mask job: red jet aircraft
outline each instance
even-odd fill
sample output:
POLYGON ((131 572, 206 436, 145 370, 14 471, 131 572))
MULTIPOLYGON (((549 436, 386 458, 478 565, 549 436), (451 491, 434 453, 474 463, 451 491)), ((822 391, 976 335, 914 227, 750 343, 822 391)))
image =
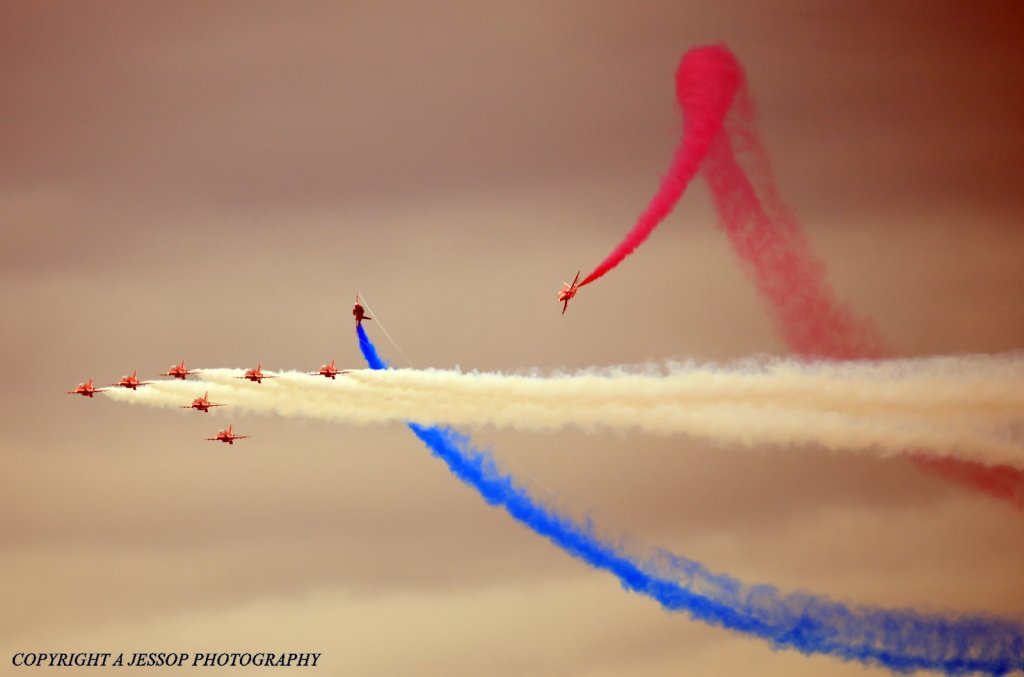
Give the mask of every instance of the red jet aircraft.
POLYGON ((255 382, 262 383, 263 378, 275 378, 275 376, 269 375, 264 375, 261 370, 262 364, 258 362, 258 366, 254 369, 247 370, 244 375, 236 378, 245 379, 255 382))
POLYGON ((362 320, 372 320, 373 318, 365 314, 364 308, 360 303, 358 292, 355 298, 355 302, 352 310, 357 325, 360 325, 362 320))
POLYGON ((568 303, 576 294, 579 288, 579 281, 580 271, 578 271, 572 284, 563 283, 563 290, 560 291, 558 295, 558 300, 564 302, 562 313, 564 315, 568 305, 568 303))
POLYGON ((136 390, 139 386, 150 384, 150 382, 139 381, 137 377, 137 370, 134 370, 130 376, 124 376, 116 383, 112 384, 112 385, 136 390))
POLYGON ((250 436, 244 435, 238 435, 234 434, 232 425, 229 425, 227 429, 218 432, 215 437, 207 438, 208 441, 218 441, 230 444, 235 440, 248 438, 250 436))
POLYGON ((225 406, 224 404, 211 403, 208 399, 208 392, 201 397, 194 399, 190 405, 182 405, 181 408, 186 408, 195 409, 202 412, 208 412, 210 407, 225 406))
POLYGON ((180 364, 169 367, 167 372, 160 374, 162 376, 169 376, 180 379, 185 380, 188 375, 194 374, 198 372, 187 370, 184 359, 180 364))
POLYGON ((336 375, 349 373, 350 370, 338 370, 335 366, 335 360, 332 359, 330 363, 321 367, 318 372, 310 372, 309 375, 320 375, 333 380, 336 375))
POLYGON ((65 391, 69 394, 76 394, 92 398, 96 392, 104 392, 108 389, 97 389, 93 384, 93 380, 91 377, 86 383, 80 384, 72 391, 65 391))

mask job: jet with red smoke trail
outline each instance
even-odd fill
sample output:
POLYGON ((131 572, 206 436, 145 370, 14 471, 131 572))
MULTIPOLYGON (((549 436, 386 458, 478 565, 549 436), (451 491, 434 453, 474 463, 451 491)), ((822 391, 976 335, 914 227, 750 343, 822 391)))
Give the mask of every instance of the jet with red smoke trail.
POLYGON ((676 74, 676 89, 677 101, 683 115, 683 135, 668 171, 663 178, 660 188, 623 239, 594 270, 579 283, 579 288, 590 284, 617 266, 640 246, 673 209, 698 171, 709 150, 718 138, 734 98, 744 81, 742 68, 728 49, 720 45, 698 47, 687 52, 680 61, 676 74))
POLYGON ((358 292, 357 292, 352 312, 354 316, 356 325, 360 326, 362 320, 372 320, 373 318, 365 314, 364 308, 361 304, 358 292))
POLYGON ((236 440, 248 438, 248 435, 238 435, 233 432, 233 426, 229 425, 227 428, 218 432, 215 437, 207 438, 208 441, 219 441, 224 443, 231 444, 236 440))
POLYGON ((263 379, 268 379, 275 378, 275 376, 264 374, 261 369, 262 364, 258 362, 258 366, 254 369, 247 370, 243 376, 236 377, 236 378, 249 380, 261 384, 263 379))
POLYGON ((195 399, 193 401, 190 405, 182 405, 181 408, 192 409, 202 412, 208 412, 210 407, 227 406, 223 404, 210 402, 208 398, 208 391, 203 396, 195 399))
POLYGON ((352 370, 338 370, 335 366, 335 361, 333 358, 330 363, 323 366, 316 372, 309 372, 310 375, 317 375, 332 379, 333 380, 339 374, 345 374, 352 370))
POLYGON ((95 393, 102 392, 106 392, 107 389, 97 389, 93 384, 93 380, 91 377, 86 383, 80 384, 72 391, 65 391, 69 394, 75 394, 85 396, 91 398, 93 397, 95 393))
POLYGON ((183 380, 185 380, 187 376, 197 373, 196 371, 191 371, 186 368, 184 359, 180 364, 169 366, 168 371, 160 374, 162 376, 169 376, 183 380))
POLYGON ((140 386, 148 385, 152 382, 139 381, 137 377, 137 369, 132 372, 131 375, 122 377, 120 380, 112 385, 135 390, 140 386))
POLYGON ((562 313, 564 315, 567 309, 568 303, 576 294, 579 288, 579 283, 580 271, 578 271, 572 284, 567 283, 563 283, 563 288, 558 295, 558 300, 564 303, 562 313))

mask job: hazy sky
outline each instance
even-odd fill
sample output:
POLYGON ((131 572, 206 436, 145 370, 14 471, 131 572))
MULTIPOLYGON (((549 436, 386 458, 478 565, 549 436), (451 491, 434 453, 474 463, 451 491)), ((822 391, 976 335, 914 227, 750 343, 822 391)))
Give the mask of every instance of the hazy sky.
MULTIPOLYGON (((895 354, 912 355, 1015 351, 1024 345, 1024 67, 1021 7, 1005 2, 650 2, 382 3, 0 2, 0 291, 5 317, 0 543, 0 660, 24 650, 320 651, 323 675, 865 675, 884 671, 786 651, 669 613, 559 551, 479 499, 400 426, 356 428, 281 419, 152 410, 62 394, 90 376, 105 384, 136 368, 150 378, 184 357, 190 365, 313 369, 329 360, 361 367, 349 315, 353 293, 362 290, 376 314, 368 329, 383 352, 398 357, 379 328, 384 325, 416 366, 527 370, 696 358, 722 361, 787 350, 717 223, 705 185, 698 179, 664 226, 626 263, 581 293, 563 318, 554 297, 563 280, 598 263, 632 224, 665 170, 680 129, 672 82, 679 55, 694 45, 724 41, 743 63, 782 195, 798 214, 838 296, 876 323, 895 354), (229 422, 253 438, 230 447, 202 441, 229 422)), ((473 430, 475 438, 542 495, 614 532, 697 559, 719 572, 857 603, 1023 615, 1024 513, 919 472, 910 462, 804 449, 725 450, 683 438, 473 430)))

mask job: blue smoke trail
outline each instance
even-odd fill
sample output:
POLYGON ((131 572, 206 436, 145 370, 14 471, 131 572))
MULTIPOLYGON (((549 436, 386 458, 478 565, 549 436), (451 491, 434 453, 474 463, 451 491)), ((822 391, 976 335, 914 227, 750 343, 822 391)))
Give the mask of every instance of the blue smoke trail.
MULTIPOLYGON (((731 577, 710 572, 701 564, 659 549, 642 560, 625 555, 620 548, 598 537, 591 522, 579 523, 539 502, 499 468, 489 453, 474 448, 469 438, 449 428, 406 423, 416 436, 461 480, 476 489, 490 505, 503 507, 511 516, 577 558, 615 575, 624 588, 653 598, 669 611, 684 611, 697 620, 760 637, 779 647, 792 647, 806 654, 820 653, 882 666, 901 672, 923 669, 941 670, 951 675, 978 672, 1001 675, 1013 670, 1024 670, 1024 626, 1012 621, 978 615, 949 618, 920 614, 911 610, 888 610, 863 606, 852 607, 804 593, 782 594, 769 585, 747 585, 731 577)), ((371 370, 388 368, 360 324, 357 328, 360 349, 371 370)))

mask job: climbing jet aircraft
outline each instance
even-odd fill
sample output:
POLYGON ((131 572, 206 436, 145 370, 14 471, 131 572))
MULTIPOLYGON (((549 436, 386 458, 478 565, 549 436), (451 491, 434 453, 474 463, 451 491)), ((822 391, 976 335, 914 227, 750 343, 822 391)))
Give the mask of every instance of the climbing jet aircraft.
POLYGON ((353 308, 353 314, 357 325, 360 325, 362 320, 372 320, 373 318, 365 314, 365 311, 360 302, 359 296, 357 291, 353 308))

